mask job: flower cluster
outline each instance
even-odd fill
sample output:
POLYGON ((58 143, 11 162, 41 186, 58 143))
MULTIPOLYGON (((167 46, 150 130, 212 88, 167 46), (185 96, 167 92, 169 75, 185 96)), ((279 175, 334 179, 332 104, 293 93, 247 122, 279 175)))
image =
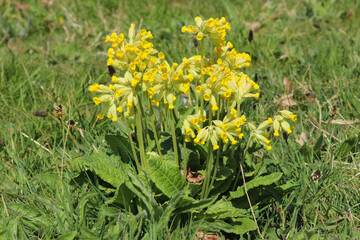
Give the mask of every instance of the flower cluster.
MULTIPOLYGON (((231 42, 226 42, 226 34, 230 29, 230 25, 225 18, 204 20, 196 16, 195 21, 196 25, 183 26, 182 32, 195 35, 197 40, 203 45, 205 40, 209 39, 214 46, 210 57, 206 57, 202 49, 200 56, 184 57, 180 64, 176 63, 169 64, 166 60, 163 52, 157 50, 149 40, 153 38, 151 32, 143 29, 137 32, 133 23, 130 27, 127 40, 123 33, 119 34, 113 33, 105 39, 105 43, 112 43, 108 51, 108 65, 120 70, 121 76, 112 76, 112 82, 108 85, 96 84, 91 85, 89 90, 98 94, 93 100, 95 104, 104 106, 98 116, 101 120, 105 115, 113 121, 118 121, 118 114, 122 118, 141 113, 141 99, 145 98, 149 105, 172 111, 176 105, 177 99, 185 95, 196 97, 195 113, 186 117, 181 130, 186 142, 192 141, 197 144, 211 143, 213 150, 219 149, 221 144, 227 144, 236 145, 243 137, 242 128, 250 130, 249 143, 257 142, 264 146, 267 150, 271 149, 268 129, 276 137, 283 130, 290 134, 293 130, 287 120, 295 121, 297 116, 289 111, 280 111, 278 115, 265 121, 257 126, 253 123, 247 121, 245 116, 240 110, 240 106, 246 98, 259 98, 259 86, 247 75, 239 70, 250 66, 251 58, 247 53, 238 52, 231 42)), ((193 104, 193 100, 188 103, 193 104)))
POLYGON ((181 29, 183 33, 188 32, 196 35, 196 39, 199 41, 203 40, 205 38, 209 37, 211 42, 215 45, 217 45, 221 43, 225 43, 226 31, 231 29, 230 28, 230 24, 226 20, 224 17, 219 20, 218 18, 215 19, 211 18, 207 20, 204 21, 201 17, 197 17, 195 18, 196 26, 191 25, 182 27, 182 29, 181 29))

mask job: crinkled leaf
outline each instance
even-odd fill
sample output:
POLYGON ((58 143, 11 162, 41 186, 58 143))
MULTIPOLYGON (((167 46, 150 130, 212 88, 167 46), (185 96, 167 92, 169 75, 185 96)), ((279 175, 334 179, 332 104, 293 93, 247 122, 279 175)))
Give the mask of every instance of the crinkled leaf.
POLYGON ((147 184, 142 182, 138 176, 133 174, 130 172, 128 172, 129 179, 130 180, 125 182, 126 186, 144 203, 148 211, 148 213, 152 213, 153 216, 162 214, 162 210, 160 206, 158 205, 153 196, 151 191, 148 189, 147 184))
POLYGON ((257 227, 255 223, 252 219, 246 218, 238 218, 232 223, 228 223, 224 221, 220 220, 216 220, 212 222, 202 221, 203 220, 194 221, 194 225, 199 225, 199 229, 205 229, 209 231, 220 230, 229 233, 241 234, 241 235, 246 233, 247 232, 252 231, 257 229, 257 227))
POLYGON ((173 197, 186 186, 187 186, 185 178, 181 174, 179 170, 178 166, 169 161, 164 161, 157 157, 148 159, 148 174, 150 178, 155 184, 164 194, 170 198, 173 197))
POLYGON ((116 203, 124 206, 127 207, 130 202, 130 201, 134 196, 135 195, 124 183, 117 187, 117 188, 114 196, 109 200, 104 203, 107 204, 107 205, 116 203))
POLYGON ((177 207, 177 206, 181 199, 182 199, 188 195, 188 189, 183 189, 183 190, 178 192, 175 196, 170 199, 169 203, 166 207, 163 213, 160 218, 160 222, 159 226, 166 227, 168 226, 168 224, 171 215, 177 207))
POLYGON ((246 233, 246 232, 253 231, 257 229, 257 226, 253 219, 245 218, 237 218, 235 219, 234 220, 234 226, 235 230, 234 233, 242 235, 246 233))
POLYGON ((165 132, 161 132, 159 137, 159 141, 162 152, 162 153, 166 154, 170 149, 172 152, 173 145, 172 141, 172 137, 170 133, 165 132))
MULTIPOLYGON (((246 186, 248 191, 254 188, 261 186, 267 186, 279 181, 283 174, 283 173, 280 172, 276 172, 269 175, 263 176, 258 177, 246 183, 246 186)), ((230 192, 231 197, 234 198, 239 198, 245 195, 245 193, 244 186, 239 186, 236 191, 230 192)))
POLYGON ((178 204, 181 205, 175 211, 175 213, 184 213, 189 212, 200 211, 210 206, 217 200, 217 196, 207 199, 197 200, 189 197, 185 199, 186 201, 185 200, 182 204, 178 204))
POLYGON ((80 199, 79 205, 78 206, 80 214, 79 219, 79 225, 83 225, 85 223, 86 219, 86 206, 89 199, 98 195, 98 193, 94 192, 87 192, 89 193, 85 193, 80 199))
POLYGON ((228 190, 234 178, 233 170, 225 167, 219 167, 219 169, 216 175, 217 175, 212 189, 211 190, 211 195, 222 193, 228 190))
POLYGON ((131 150, 131 146, 128 137, 123 136, 123 135, 118 134, 116 135, 106 135, 105 138, 106 141, 110 146, 113 151, 116 155, 120 156, 122 161, 127 163, 128 162, 132 160, 133 154, 131 150))
POLYGON ((125 180, 126 173, 123 169, 124 167, 121 163, 120 158, 114 155, 109 156, 104 153, 96 153, 89 156, 84 156, 76 159, 75 161, 90 168, 92 170, 102 179, 107 182, 116 187, 120 186, 125 180))
POLYGON ((234 207, 231 201, 228 201, 224 199, 221 199, 209 207, 205 213, 205 214, 210 215, 217 215, 215 216, 219 219, 231 217, 238 217, 247 212, 247 210, 234 207))

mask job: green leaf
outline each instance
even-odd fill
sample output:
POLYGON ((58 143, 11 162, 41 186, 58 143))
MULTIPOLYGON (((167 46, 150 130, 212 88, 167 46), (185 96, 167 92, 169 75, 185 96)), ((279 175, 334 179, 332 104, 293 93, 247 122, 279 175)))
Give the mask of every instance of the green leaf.
POLYGON ((128 172, 129 179, 130 180, 125 182, 126 186, 144 203, 147 209, 148 213, 155 213, 159 214, 161 210, 154 198, 151 191, 147 188, 147 184, 143 183, 139 178, 138 176, 133 174, 130 172, 128 172))
POLYGON ((131 160, 133 156, 130 143, 128 139, 129 138, 122 135, 118 134, 116 135, 106 135, 105 138, 106 141, 110 146, 114 153, 115 154, 119 156, 120 156, 122 161, 127 163, 127 162, 131 161, 131 160))
POLYGON ((189 197, 185 199, 186 201, 185 200, 182 204, 178 204, 181 205, 175 211, 175 213, 184 213, 189 212, 200 211, 210 206, 211 205, 217 200, 217 196, 214 196, 214 197, 206 199, 199 200, 195 200, 195 199, 189 197))
POLYGON ((238 217, 248 211, 245 209, 241 209, 234 207, 231 201, 228 201, 224 199, 221 199, 209 207, 205 213, 205 214, 210 215, 217 215, 215 216, 219 219, 231 217, 238 217))
POLYGON ((96 233, 95 233, 89 229, 85 227, 81 227, 80 229, 81 233, 81 237, 78 239, 94 240, 96 240, 101 239, 97 237, 96 233))
POLYGON ((188 195, 188 189, 186 189, 184 188, 183 190, 178 192, 175 196, 171 198, 169 203, 166 207, 163 213, 160 218, 160 221, 159 226, 163 227, 167 227, 172 213, 173 213, 177 206, 177 205, 180 201, 181 200, 188 195))
POLYGON ((122 205, 127 209, 129 204, 131 200, 134 196, 135 194, 127 187, 125 183, 123 183, 117 188, 114 196, 109 200, 104 203, 107 204, 107 205, 116 203, 122 205))
POLYGON ((72 240, 77 236, 77 232, 75 231, 73 231, 62 235, 58 237, 58 240, 72 240))
POLYGON ((145 150, 147 152, 145 153, 152 152, 156 145, 156 144, 155 140, 150 140, 150 143, 149 141, 148 145, 145 150))
POLYGON ((78 205, 79 210, 80 214, 79 219, 79 225, 83 225, 85 223, 86 217, 86 205, 89 199, 98 195, 98 193, 94 192, 87 192, 82 196, 78 205))
POLYGON ((163 154, 166 154, 169 150, 169 152, 173 153, 173 143, 171 134, 166 132, 162 132, 160 133, 159 142, 160 146, 163 154))
POLYGON ((52 225, 52 223, 45 213, 44 213, 40 210, 32 206, 18 203, 13 203, 8 205, 8 208, 12 210, 21 216, 37 225, 41 225, 42 227, 46 227, 46 228, 52 225))
POLYGON ((212 189, 211 190, 211 195, 222 193, 228 190, 232 182, 235 177, 232 169, 225 167, 219 167, 219 169, 216 175, 217 175, 212 189))
POLYGON ((192 114, 192 113, 194 109, 194 107, 190 107, 180 118, 176 126, 176 128, 181 128, 183 125, 183 123, 185 119, 188 115, 192 114))
POLYGON ((352 135, 342 143, 337 152, 337 156, 340 158, 344 157, 345 156, 351 152, 356 145, 358 141, 358 137, 357 139, 355 135, 354 135, 352 135))
POLYGON ((219 230, 229 233, 241 234, 242 235, 246 233, 247 232, 252 231, 257 229, 256 223, 251 219, 247 218, 236 218, 233 223, 228 223, 224 221, 220 220, 216 220, 212 222, 202 221, 203 220, 194 221, 194 225, 197 224, 199 225, 198 229, 205 229, 210 231, 219 230))
POLYGON ((277 188, 274 189, 280 192, 288 192, 297 186, 299 186, 299 184, 290 182, 286 182, 288 183, 275 187, 277 188))
POLYGON ((322 143, 323 145, 323 138, 324 140, 323 134, 321 134, 314 145, 313 149, 313 153, 314 153, 316 157, 320 158, 322 143))
MULTIPOLYGON (((263 176, 258 177, 246 183, 247 189, 247 191, 260 186, 265 186, 270 185, 280 180, 281 176, 282 178, 283 173, 277 172, 276 172, 269 175, 263 176)), ((245 194, 244 186, 239 186, 236 191, 230 192, 230 194, 232 198, 239 198, 244 196, 245 194)))
POLYGON ((307 158, 311 158, 312 156, 312 150, 308 143, 306 141, 303 146, 299 149, 300 154, 306 158, 307 160, 307 158))
POLYGON ((257 226, 253 219, 246 218, 236 218, 234 221, 234 227, 235 229, 234 233, 243 235, 244 234, 250 231, 253 231, 257 229, 257 226))
POLYGON ((75 162, 77 162, 88 167, 96 173, 100 178, 109 183, 115 187, 119 186, 125 181, 126 173, 123 169, 124 167, 119 158, 114 155, 109 156, 104 153, 96 153, 89 156, 85 156, 75 159, 75 162))
POLYGON ((148 159, 148 174, 150 178, 155 184, 164 194, 170 198, 173 197, 186 186, 186 180, 181 174, 178 166, 169 161, 164 161, 157 157, 148 159))

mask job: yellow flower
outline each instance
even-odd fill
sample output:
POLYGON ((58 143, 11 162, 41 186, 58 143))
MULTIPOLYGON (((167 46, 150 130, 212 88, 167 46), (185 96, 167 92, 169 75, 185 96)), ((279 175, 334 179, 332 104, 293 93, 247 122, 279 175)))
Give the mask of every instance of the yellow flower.
POLYGON ((217 111, 219 109, 217 105, 212 105, 211 108, 212 111, 217 111))
POLYGON ((158 56, 160 59, 164 59, 165 58, 165 54, 162 52, 161 51, 158 55, 158 56))

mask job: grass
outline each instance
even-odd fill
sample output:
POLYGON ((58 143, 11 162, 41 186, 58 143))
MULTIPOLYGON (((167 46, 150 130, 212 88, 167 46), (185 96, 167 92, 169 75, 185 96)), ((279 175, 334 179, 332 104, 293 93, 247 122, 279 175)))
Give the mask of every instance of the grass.
MULTIPOLYGON (((72 232, 83 238, 102 238, 106 232, 116 231, 108 228, 108 223, 118 218, 118 213, 108 212, 100 207, 107 199, 90 180, 82 185, 75 185, 72 161, 76 157, 109 148, 103 141, 105 134, 117 131, 111 124, 96 121, 96 108, 87 89, 91 83, 108 81, 104 38, 108 33, 126 31, 131 22, 153 31, 155 45, 165 53, 169 61, 181 61, 181 56, 188 56, 194 51, 193 40, 180 32, 181 26, 192 23, 194 17, 199 15, 205 18, 223 16, 230 20, 232 28, 228 38, 239 51, 249 52, 252 57, 252 65, 246 73, 259 84, 262 91, 257 110, 248 113, 261 119, 265 116, 273 115, 281 106, 274 104, 284 94, 293 93, 294 105, 290 108, 300 116, 294 132, 286 141, 281 137, 266 158, 270 161, 279 161, 284 177, 281 181, 298 183, 297 187, 287 196, 267 205, 265 211, 257 211, 257 218, 264 237, 285 239, 290 236, 304 237, 317 233, 326 238, 356 239, 360 237, 359 177, 360 167, 359 147, 360 91, 360 33, 358 29, 360 3, 356 1, 226 1, 189 1, 185 3, 160 0, 150 2, 134 1, 67 1, 58 2, 30 0, 20 4, 2 0, 0 4, 0 129, 0 192, 2 200, 0 207, 0 236, 10 239, 48 239, 72 232), (53 104, 62 104, 65 114, 61 122, 49 117, 43 118, 33 116, 34 111, 44 110, 53 115, 53 104), (352 134, 356 137, 355 145, 340 155, 341 147, 352 134), (322 174, 318 182, 309 182, 311 174, 316 170, 320 170, 322 174), (253 31, 254 41, 248 42, 249 30, 256 23, 261 27, 253 31), (308 140, 303 148, 296 141, 302 132, 308 140), (286 77, 292 84, 288 90, 282 81, 286 77), (74 119, 76 126, 70 129, 67 122, 74 119), (107 220, 100 221, 99 214, 107 215, 107 220), (338 115, 330 116, 335 105, 338 115), (284 211, 278 212, 275 207, 279 207, 284 211), (324 140, 318 141, 322 134, 324 140), (306 222, 302 217, 305 212, 306 222)), ((173 234, 171 239, 180 239, 184 236, 194 236, 195 230, 189 225, 157 237, 164 240, 168 234, 173 234)), ((137 230, 122 225, 123 237, 137 230)), ((255 232, 241 237, 248 238, 258 238, 255 232)), ((149 222, 149 232, 157 224, 149 222)))

